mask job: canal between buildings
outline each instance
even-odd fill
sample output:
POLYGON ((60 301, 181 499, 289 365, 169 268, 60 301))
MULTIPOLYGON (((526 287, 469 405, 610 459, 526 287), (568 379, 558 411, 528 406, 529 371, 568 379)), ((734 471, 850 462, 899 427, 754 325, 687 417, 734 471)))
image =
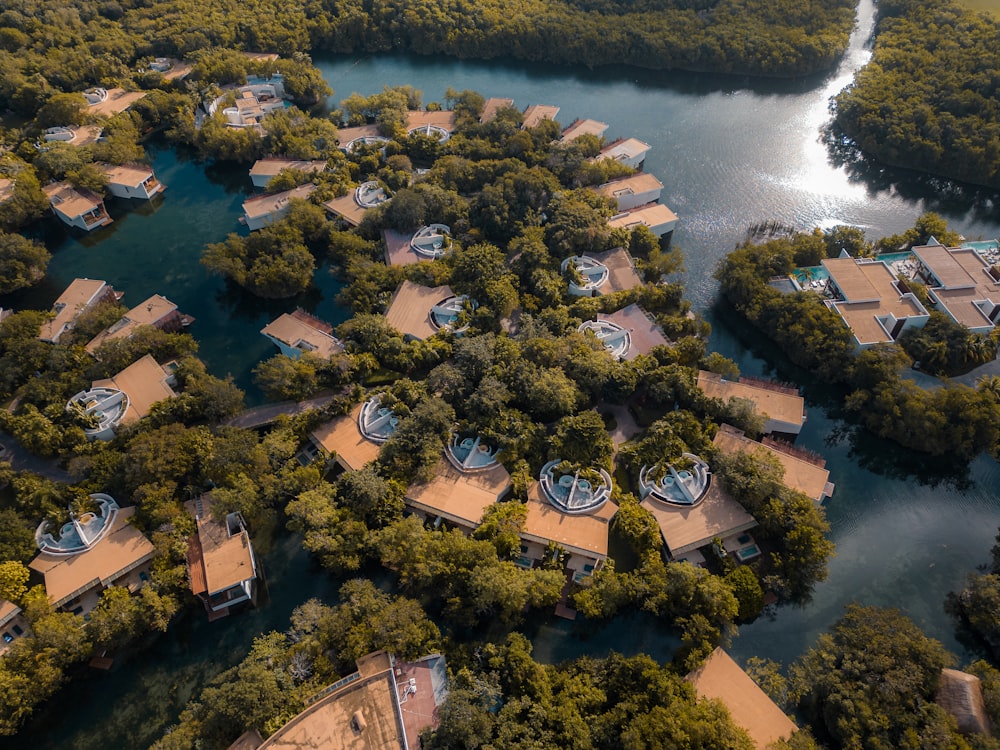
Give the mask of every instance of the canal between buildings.
MULTIPOLYGON (((797 228, 850 224, 863 227, 871 238, 905 230, 924 211, 935 210, 969 238, 1000 236, 1000 216, 995 195, 863 164, 834 165, 820 132, 829 118, 828 101, 867 59, 873 9, 869 0, 862 0, 859 28, 839 69, 828 76, 796 81, 762 82, 711 76, 615 69, 590 70, 550 66, 395 56, 327 59, 317 62, 335 92, 331 105, 355 91, 369 95, 388 85, 411 84, 424 92, 424 102, 440 100, 447 86, 514 98, 519 108, 537 102, 561 106, 560 123, 587 116, 610 124, 609 137, 634 136, 652 145, 645 167, 665 184, 663 199, 682 219, 673 241, 685 253, 687 296, 713 324, 711 347, 737 361, 743 371, 803 384, 809 420, 796 443, 824 455, 837 490, 826 506, 838 552, 810 604, 785 608, 742 628, 730 651, 741 661, 755 654, 789 663, 833 624, 849 601, 900 607, 927 633, 963 655, 941 603, 987 555, 1000 521, 1000 468, 984 457, 965 467, 935 466, 853 429, 839 416, 839 398, 789 365, 781 353, 716 307, 712 270, 752 223, 772 219, 797 228)), ((251 386, 251 369, 273 351, 258 330, 279 313, 300 306, 336 324, 349 314, 334 301, 339 285, 326 266, 317 270, 315 287, 299 299, 271 302, 255 299, 208 275, 198 262, 204 245, 239 229, 240 204, 251 189, 246 168, 200 163, 183 151, 153 145, 148 149, 158 176, 170 189, 153 206, 110 206, 116 223, 96 234, 78 239, 50 220, 47 240, 54 254, 48 278, 36 288, 0 300, 4 306, 46 308, 76 275, 106 279, 134 303, 161 292, 198 320, 189 330, 200 342, 201 356, 216 375, 232 374, 254 402, 261 397, 251 386)), ((295 537, 279 537, 263 555, 271 594, 259 609, 208 625, 200 611, 185 613, 166 634, 107 674, 87 674, 56 696, 9 746, 43 748, 141 748, 158 738, 204 681, 240 660, 258 633, 285 628, 292 608, 313 595, 332 600, 337 584, 310 563, 295 537)), ((548 619, 527 625, 539 659, 552 662, 583 654, 645 651, 664 661, 674 645, 664 625, 635 614, 597 626, 548 619)))

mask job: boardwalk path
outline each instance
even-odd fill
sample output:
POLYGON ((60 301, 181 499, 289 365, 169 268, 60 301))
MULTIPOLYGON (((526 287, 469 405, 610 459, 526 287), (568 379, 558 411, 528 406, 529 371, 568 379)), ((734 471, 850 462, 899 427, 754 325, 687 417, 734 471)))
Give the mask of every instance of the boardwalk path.
POLYGON ((336 394, 330 393, 300 402, 289 401, 265 404, 248 409, 222 423, 223 426, 230 426, 251 429, 272 423, 281 415, 295 416, 309 410, 322 408, 326 406, 336 398, 336 394))

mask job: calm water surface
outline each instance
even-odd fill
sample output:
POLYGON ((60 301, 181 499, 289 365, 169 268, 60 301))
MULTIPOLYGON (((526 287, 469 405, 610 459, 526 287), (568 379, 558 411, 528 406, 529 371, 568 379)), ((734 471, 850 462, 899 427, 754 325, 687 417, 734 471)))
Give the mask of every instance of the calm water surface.
MULTIPOLYGON (((853 70, 866 61, 873 6, 866 0, 860 6, 861 26, 840 69, 826 78, 761 84, 738 79, 622 70, 589 70, 392 56, 320 60, 319 64, 335 92, 332 105, 353 92, 372 93, 387 85, 411 84, 423 91, 425 102, 442 99, 447 86, 514 98, 519 108, 536 102, 561 106, 560 123, 587 116, 609 123, 608 137, 636 136, 653 146, 645 166, 665 183, 664 199, 682 218, 673 242, 686 253, 688 295, 713 323, 712 347, 738 361, 743 371, 804 383, 810 417, 797 443, 826 455, 837 493, 826 505, 838 554, 808 607, 780 609, 774 618, 743 627, 731 650, 740 661, 756 654, 790 662, 827 629, 850 601, 901 607, 928 633, 964 655, 941 608, 942 599, 979 563, 985 561, 1000 520, 1000 469, 985 457, 962 469, 932 466, 852 430, 838 417, 838 399, 792 368, 778 351, 714 307, 713 267, 755 221, 774 219, 801 228, 847 223, 864 226, 872 238, 904 230, 925 210, 936 210, 970 238, 1000 236, 1000 218, 993 195, 857 163, 835 164, 819 133, 828 119, 828 98, 849 82, 853 70)), ((301 305, 336 323, 347 315, 332 301, 338 287, 324 268, 317 272, 315 289, 299 300, 270 304, 254 300, 207 275, 197 262, 203 246, 237 230, 240 205, 250 186, 245 170, 199 164, 168 149, 150 149, 158 176, 171 188, 152 211, 111 209, 117 220, 107 232, 79 241, 56 229, 48 239, 55 253, 46 285, 0 303, 47 308, 64 285, 76 275, 106 278, 133 304, 158 291, 199 319, 191 329, 212 372, 249 384, 251 368, 272 349, 257 331, 279 312, 301 305)), ((313 570, 294 539, 286 539, 265 557, 272 597, 256 612, 208 625, 195 613, 176 624, 153 647, 110 675, 95 675, 69 686, 19 737, 17 745, 44 748, 138 747, 157 737, 204 680, 238 660, 258 632, 285 628, 291 608, 310 596, 333 593, 328 577, 313 570)), ((673 644, 663 625, 641 616, 630 616, 596 627, 551 620, 532 624, 537 658, 554 662, 583 653, 646 652, 668 660, 673 644)))

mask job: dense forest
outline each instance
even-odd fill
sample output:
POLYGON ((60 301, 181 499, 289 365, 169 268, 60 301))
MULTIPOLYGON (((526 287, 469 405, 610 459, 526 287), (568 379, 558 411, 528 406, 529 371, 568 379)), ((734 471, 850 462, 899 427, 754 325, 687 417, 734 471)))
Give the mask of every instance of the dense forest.
POLYGON ((861 151, 889 165, 899 166, 974 184, 1000 188, 1000 52, 997 47, 1000 22, 993 16, 966 10, 959 2, 930 0, 886 0, 878 4, 879 19, 874 53, 871 62, 857 74, 853 83, 836 98, 835 129, 852 141, 861 151))

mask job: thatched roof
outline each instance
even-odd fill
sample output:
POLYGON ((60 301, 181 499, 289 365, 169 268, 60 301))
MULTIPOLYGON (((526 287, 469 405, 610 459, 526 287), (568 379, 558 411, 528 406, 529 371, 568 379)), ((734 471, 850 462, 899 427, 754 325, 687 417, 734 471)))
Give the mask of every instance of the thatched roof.
POLYGON ((956 719, 960 731, 967 734, 975 733, 990 734, 990 722, 986 712, 980 679, 974 675, 957 670, 946 668, 942 670, 940 684, 934 700, 956 719))

